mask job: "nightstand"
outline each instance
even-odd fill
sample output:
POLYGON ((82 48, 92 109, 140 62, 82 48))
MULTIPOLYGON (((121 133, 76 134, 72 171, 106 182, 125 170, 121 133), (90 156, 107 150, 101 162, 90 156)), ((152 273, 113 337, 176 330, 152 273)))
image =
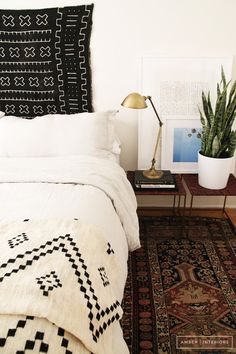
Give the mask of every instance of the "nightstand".
POLYGON ((181 175, 177 174, 174 174, 176 182, 177 188, 176 190, 171 190, 151 189, 144 189, 136 188, 134 184, 134 171, 127 171, 127 177, 131 184, 136 195, 141 195, 146 196, 144 195, 163 196, 168 195, 173 196, 173 211, 178 213, 179 215, 180 213, 180 209, 182 209, 182 213, 184 216, 184 213, 186 205, 186 191, 183 184, 182 180, 181 175))
POLYGON ((209 189, 202 187, 198 184, 198 174, 183 174, 183 178, 186 185, 187 186, 191 196, 189 212, 189 216, 191 213, 193 205, 193 198, 196 197, 200 196, 205 197, 222 196, 223 198, 223 202, 222 211, 227 215, 225 208, 226 204, 227 196, 236 196, 236 179, 234 175, 230 173, 229 179, 227 185, 224 189, 214 190, 209 189))

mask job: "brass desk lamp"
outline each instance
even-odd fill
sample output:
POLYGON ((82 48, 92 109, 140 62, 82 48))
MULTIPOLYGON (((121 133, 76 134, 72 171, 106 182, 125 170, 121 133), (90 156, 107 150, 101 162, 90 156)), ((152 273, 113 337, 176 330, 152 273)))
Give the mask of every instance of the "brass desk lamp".
POLYGON ((163 171, 155 169, 156 157, 157 149, 159 144, 161 133, 163 123, 160 118, 150 96, 142 96, 141 94, 137 93, 131 93, 125 98, 121 104, 123 106, 127 108, 142 109, 147 108, 146 100, 149 100, 151 104, 159 123, 159 127, 156 141, 152 160, 150 169, 143 171, 143 175, 148 178, 157 179, 162 177, 163 173, 163 171))

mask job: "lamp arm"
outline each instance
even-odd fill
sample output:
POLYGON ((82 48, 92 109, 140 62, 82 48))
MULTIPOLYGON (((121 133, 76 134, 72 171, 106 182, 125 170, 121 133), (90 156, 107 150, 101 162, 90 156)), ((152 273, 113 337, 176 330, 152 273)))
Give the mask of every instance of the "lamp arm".
POLYGON ((157 149, 159 144, 161 133, 163 123, 160 118, 155 107, 151 98, 151 96, 147 96, 146 99, 148 99, 150 102, 154 111, 159 122, 159 128, 158 132, 155 146, 153 155, 151 169, 155 169, 156 157, 157 149))
POLYGON ((148 99, 150 102, 154 111, 159 122, 160 128, 163 124, 163 123, 160 118, 155 107, 151 98, 151 96, 147 96, 146 99, 148 99))
POLYGON ((151 169, 155 168, 156 158, 157 149, 159 144, 161 134, 162 126, 160 125, 158 132, 155 146, 152 160, 152 164, 151 169))

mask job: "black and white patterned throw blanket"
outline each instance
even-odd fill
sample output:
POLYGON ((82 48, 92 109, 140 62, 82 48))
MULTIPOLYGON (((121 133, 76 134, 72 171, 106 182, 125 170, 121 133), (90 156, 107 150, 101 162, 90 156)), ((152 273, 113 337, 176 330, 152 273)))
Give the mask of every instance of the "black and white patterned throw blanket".
POLYGON ((89 48, 92 20, 93 4, 70 7, 31 10, 0 10, 0 110, 9 115, 14 115, 29 118, 54 113, 70 114, 80 112, 92 112, 91 93, 91 76, 89 58, 89 48))
POLYGON ((77 220, 62 220, 58 219, 44 220, 27 220, 22 221, 6 222, 0 225, 1 248, 0 259, 0 352, 8 353, 25 353, 21 350, 30 349, 37 345, 45 347, 41 352, 60 353, 62 339, 69 354, 69 338, 74 337, 80 340, 87 349, 94 353, 113 354, 113 338, 112 331, 118 324, 122 314, 122 310, 114 290, 122 268, 111 245, 105 238, 100 229, 84 224, 77 220), (43 319, 54 324, 55 339, 58 343, 58 350, 50 351, 48 346, 49 342, 46 338, 47 322, 37 323, 38 327, 34 327, 34 317, 43 319), (8 314, 20 316, 16 320, 8 314), (64 335, 65 329, 70 337, 64 335), (33 334, 32 329, 37 328, 33 334))

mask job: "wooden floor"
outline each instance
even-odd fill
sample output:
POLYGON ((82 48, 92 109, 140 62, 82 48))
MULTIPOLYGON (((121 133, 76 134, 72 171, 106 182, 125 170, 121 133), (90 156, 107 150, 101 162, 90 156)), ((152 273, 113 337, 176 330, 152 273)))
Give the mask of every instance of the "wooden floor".
MULTIPOLYGON (((192 209, 191 214, 192 215, 199 216, 214 217, 221 218, 225 218, 229 217, 234 226, 236 227, 236 209, 233 209, 227 208, 225 213, 220 209, 192 209)), ((147 216, 156 216, 173 215, 173 213, 172 209, 166 208, 167 209, 154 208, 150 208, 146 207, 148 208, 138 208, 138 215, 147 216)), ((185 212, 187 216, 188 214, 188 210, 187 208, 185 212)))

